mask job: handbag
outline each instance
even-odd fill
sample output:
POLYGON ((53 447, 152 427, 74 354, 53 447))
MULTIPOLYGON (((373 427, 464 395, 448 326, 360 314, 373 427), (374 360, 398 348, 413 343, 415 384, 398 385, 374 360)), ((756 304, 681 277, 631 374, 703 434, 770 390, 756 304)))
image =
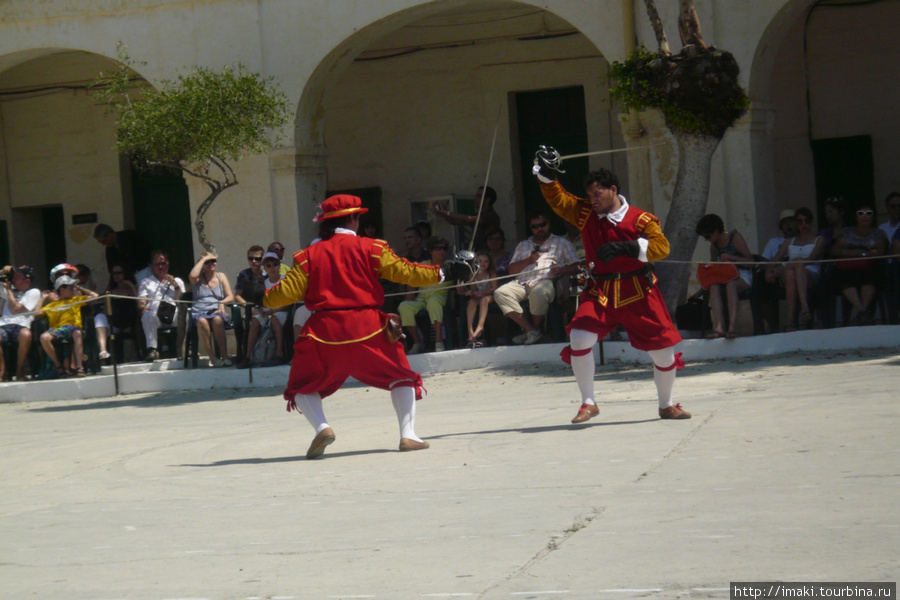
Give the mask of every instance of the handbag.
POLYGON ((739 277, 739 271, 735 265, 728 263, 709 263, 707 264, 699 264, 697 272, 697 277, 701 287, 705 290, 714 284, 721 284, 735 279, 739 277))
POLYGON ((874 265, 874 260, 869 258, 864 258, 860 259, 846 260, 835 261, 835 267, 839 270, 866 270, 872 268, 874 265))
POLYGON ((712 321, 710 311, 708 306, 700 296, 699 293, 694 296, 689 298, 685 304, 677 306, 676 311, 676 321, 678 329, 684 330, 701 331, 712 329, 712 321))
MULTIPOLYGON (((161 324, 170 325, 173 323, 176 312, 176 304, 161 299, 159 302, 156 314, 161 324)), ((163 297, 164 297, 170 286, 168 282, 163 292, 163 297)))
POLYGON ((157 316, 161 324, 170 325, 173 323, 176 312, 176 304, 165 301, 160 301, 157 310, 157 316))

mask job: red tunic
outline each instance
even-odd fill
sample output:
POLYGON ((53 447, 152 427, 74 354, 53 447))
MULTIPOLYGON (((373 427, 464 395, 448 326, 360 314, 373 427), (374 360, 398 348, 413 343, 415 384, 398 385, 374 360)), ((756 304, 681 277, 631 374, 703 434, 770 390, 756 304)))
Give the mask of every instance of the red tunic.
POLYGON ((296 393, 319 393, 323 398, 335 393, 351 375, 362 383, 387 390, 399 386, 415 387, 417 398, 421 398, 422 380, 419 374, 411 370, 401 342, 389 343, 385 334, 388 316, 380 310, 385 298, 378 277, 415 286, 432 285, 440 280, 440 267, 414 264, 397 257, 385 242, 337 232, 332 238, 317 243, 295 254, 293 267, 283 280, 266 292, 264 306, 272 308, 303 300, 312 312, 295 344, 291 369, 284 396, 290 403, 296 393))
MULTIPOLYGON (((594 332, 602 339, 620 324, 625 328, 633 347, 647 351, 671 347, 682 340, 671 319, 656 283, 655 275, 650 273, 610 280, 590 281, 583 292, 580 305, 566 330, 579 329, 594 332)), ((615 223, 594 213, 588 201, 569 194, 555 181, 551 184, 540 184, 546 200, 557 214, 576 225, 581 230, 587 263, 595 263, 591 271, 595 274, 628 273, 640 270, 648 264, 635 258, 620 256, 605 264, 596 257, 596 250, 605 243, 617 241, 634 241, 644 237, 649 242, 647 253, 648 260, 658 260, 668 255, 668 244, 654 215, 630 205, 622 222, 615 223)))

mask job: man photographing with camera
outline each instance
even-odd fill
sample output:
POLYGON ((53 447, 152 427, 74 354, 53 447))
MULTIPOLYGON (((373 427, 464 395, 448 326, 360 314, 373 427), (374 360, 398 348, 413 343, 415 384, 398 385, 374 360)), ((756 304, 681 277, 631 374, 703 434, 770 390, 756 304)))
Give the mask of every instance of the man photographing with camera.
MULTIPOLYGON (((34 316, 29 313, 37 307, 41 299, 41 293, 39 289, 31 287, 33 276, 33 269, 29 266, 23 265, 19 267, 5 266, 0 272, 0 305, 3 309, 0 313, 0 342, 18 342, 16 370, 16 381, 25 381, 24 366, 32 341, 30 326, 34 316)), ((5 357, 0 345, 0 380, 6 380, 5 357)))
MULTIPOLYGON (((16 372, 16 381, 25 381, 24 366, 32 341, 30 326, 34 316, 29 313, 37 307, 41 299, 41 293, 39 289, 31 287, 33 276, 33 269, 25 264, 19 267, 5 266, 0 272, 0 305, 3 309, 0 313, 0 343, 18 341, 16 372)), ((5 380, 7 376, 2 346, 0 344, 0 380, 5 380)))
POLYGON ((550 306, 556 295, 554 278, 578 272, 578 257, 574 246, 565 238, 551 233, 549 213, 545 210, 539 210, 530 215, 529 226, 532 236, 517 245, 509 266, 509 273, 519 277, 499 287, 494 294, 495 300, 503 313, 522 328, 525 332, 512 338, 513 343, 529 345, 538 342, 542 336, 541 328, 550 306), (521 302, 529 300, 529 311, 532 317, 531 322, 524 316, 521 302))

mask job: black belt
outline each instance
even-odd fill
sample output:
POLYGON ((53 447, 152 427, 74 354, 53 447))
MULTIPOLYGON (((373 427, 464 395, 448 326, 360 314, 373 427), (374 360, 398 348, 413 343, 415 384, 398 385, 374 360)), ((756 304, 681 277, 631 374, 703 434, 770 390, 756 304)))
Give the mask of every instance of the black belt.
POLYGON ((591 273, 590 276, 594 281, 601 281, 614 280, 628 278, 635 276, 644 275, 648 274, 652 269, 649 264, 638 270, 624 273, 607 273, 599 274, 591 273))

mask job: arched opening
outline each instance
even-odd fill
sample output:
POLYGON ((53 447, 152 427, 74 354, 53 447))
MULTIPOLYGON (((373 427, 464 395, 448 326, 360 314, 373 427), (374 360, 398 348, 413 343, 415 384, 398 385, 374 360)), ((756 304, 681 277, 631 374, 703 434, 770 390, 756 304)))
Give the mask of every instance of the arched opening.
POLYGON ((900 184, 894 163, 900 149, 900 108, 895 100, 900 90, 900 47, 896 44, 893 24, 900 20, 900 3, 887 1, 854 2, 823 0, 798 0, 788 3, 772 21, 760 41, 751 76, 751 93, 757 113, 753 139, 754 177, 757 187, 757 212, 761 220, 761 231, 773 232, 781 209, 808 206, 817 214, 818 226, 822 226, 822 203, 828 196, 843 195, 852 203, 875 200, 880 212, 884 210, 882 199, 900 184))
POLYGON ((41 49, 4 57, 0 62, 0 116, 0 220, 7 221, 9 253, 18 264, 30 264, 36 268, 36 284, 44 286, 50 268, 60 262, 83 263, 91 268, 96 284, 105 287, 108 276, 103 247, 92 239, 96 223, 107 223, 115 229, 138 229, 152 244, 179 253, 178 269, 192 266, 192 247, 187 189, 182 178, 166 174, 134 174, 130 162, 115 151, 115 131, 112 115, 90 97, 89 88, 101 72, 117 69, 119 64, 104 56, 73 49, 41 49))
MULTIPOLYGON (((380 20, 341 43, 319 67, 308 82, 298 109, 296 141, 301 163, 298 170, 298 202, 302 228, 327 190, 378 189, 382 198, 383 234, 391 242, 402 240, 402 232, 436 197, 464 210, 477 188, 484 183, 495 129, 497 134, 488 184, 498 191, 497 209, 509 242, 522 238, 529 193, 537 190, 528 166, 538 143, 555 144, 564 153, 624 146, 617 118, 619 110, 610 103, 606 78, 608 62, 597 46, 571 23, 536 6, 520 2, 487 1, 471 3, 429 3, 380 20), (558 138, 543 134, 548 125, 567 134, 558 138)), ((579 165, 572 161, 572 192, 580 192, 580 175, 591 166, 606 166, 617 170, 622 181, 628 181, 625 155, 610 155, 579 165)), ((437 228, 443 224, 430 215, 437 228)))

